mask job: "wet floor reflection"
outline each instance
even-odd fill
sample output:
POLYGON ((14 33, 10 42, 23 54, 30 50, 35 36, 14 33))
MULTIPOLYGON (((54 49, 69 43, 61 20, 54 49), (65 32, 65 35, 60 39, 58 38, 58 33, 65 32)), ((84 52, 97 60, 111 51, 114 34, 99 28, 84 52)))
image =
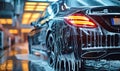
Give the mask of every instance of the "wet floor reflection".
MULTIPOLYGON (((44 58, 41 58, 45 56, 42 53, 42 56, 37 56, 30 54, 28 54, 28 44, 26 43, 22 43, 24 44, 18 44, 10 48, 3 51, 0 51, 0 71, 54 71, 54 69, 50 67, 44 58)), ((85 63, 85 71, 120 71, 120 61, 118 60, 113 61, 112 59, 112 61, 104 60, 86 60, 85 63)))
POLYGON ((17 54, 28 54, 28 48, 27 43, 25 44, 19 44, 15 45, 12 47, 5 50, 4 50, 3 54, 4 52, 4 57, 3 55, 0 59, 1 59, 0 62, 1 60, 0 67, 0 71, 29 71, 28 65, 28 61, 26 60, 18 60, 16 57, 17 54))

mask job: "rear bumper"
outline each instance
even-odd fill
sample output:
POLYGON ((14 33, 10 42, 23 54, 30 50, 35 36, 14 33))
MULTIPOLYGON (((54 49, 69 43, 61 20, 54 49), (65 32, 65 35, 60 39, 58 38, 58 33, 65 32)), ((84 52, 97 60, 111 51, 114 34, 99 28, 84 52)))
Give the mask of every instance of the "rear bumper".
POLYGON ((120 46, 116 46, 118 47, 115 46, 113 47, 94 47, 86 48, 82 48, 82 53, 81 57, 84 59, 102 59, 115 60, 120 60, 120 46))
POLYGON ((113 46, 109 47, 105 46, 107 47, 94 47, 82 48, 83 52, 85 50, 108 50, 108 49, 112 50, 116 49, 120 49, 120 46, 113 46))
POLYGON ((78 58, 79 54, 80 56, 81 57, 85 59, 111 59, 120 60, 120 33, 116 33, 107 31, 103 29, 101 31, 99 30, 94 29, 94 30, 85 29, 83 30, 84 29, 80 30, 79 31, 77 35, 73 35, 73 37, 75 37, 77 42, 78 48, 75 47, 74 53, 75 51, 78 58))

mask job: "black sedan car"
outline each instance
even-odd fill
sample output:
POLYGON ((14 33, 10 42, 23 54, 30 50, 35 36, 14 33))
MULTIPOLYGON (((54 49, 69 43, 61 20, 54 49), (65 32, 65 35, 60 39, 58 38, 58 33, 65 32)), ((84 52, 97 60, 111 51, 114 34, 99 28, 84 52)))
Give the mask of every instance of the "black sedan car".
POLYGON ((80 71, 78 70, 82 69, 81 64, 83 63, 84 59, 120 59, 119 57, 120 55, 120 0, 67 0, 63 2, 62 0, 61 1, 55 2, 50 5, 43 14, 36 22, 32 22, 32 24, 35 28, 34 30, 30 32, 30 37, 38 34, 43 34, 40 32, 43 32, 41 29, 44 29, 44 35, 41 35, 45 37, 40 39, 35 39, 39 37, 41 36, 35 37, 32 39, 35 40, 36 44, 42 40, 45 40, 41 42, 44 42, 47 49, 46 51, 48 55, 48 63, 52 66, 56 68, 56 70, 59 69, 59 71, 69 71, 71 70, 76 71, 80 71), (39 33, 38 32, 39 29, 39 33))

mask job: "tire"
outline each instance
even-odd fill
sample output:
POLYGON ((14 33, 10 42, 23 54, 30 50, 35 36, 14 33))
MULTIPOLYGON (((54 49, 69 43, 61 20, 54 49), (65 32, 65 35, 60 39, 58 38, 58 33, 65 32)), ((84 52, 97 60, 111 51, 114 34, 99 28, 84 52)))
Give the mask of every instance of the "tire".
POLYGON ((46 39, 46 44, 48 49, 50 52, 48 54, 49 58, 48 56, 48 62, 49 66, 53 67, 54 69, 56 64, 57 58, 57 48, 56 43, 52 34, 50 33, 48 36, 47 41, 46 39))
MULTIPOLYGON (((57 59, 59 55, 59 52, 60 48, 58 51, 57 47, 60 45, 56 46, 58 45, 56 44, 54 36, 50 33, 47 38, 46 43, 47 47, 50 52, 48 55, 49 57, 48 58, 48 62, 49 66, 50 66, 56 70, 54 71, 61 71, 59 70, 64 71, 84 71, 84 66, 83 68, 84 64, 84 61, 80 58, 78 58, 78 54, 77 56, 75 52, 74 51, 74 55, 76 55, 75 59, 78 60, 80 60, 80 63, 79 64, 75 62, 75 68, 76 69, 72 70, 72 62, 69 61, 64 64, 64 61, 57 61, 57 59), (65 65, 66 68, 62 67, 65 65), (81 68, 80 66, 81 64, 81 68)), ((74 44, 72 45, 75 45, 74 42, 70 42, 74 44)), ((61 43, 63 42, 58 41, 61 43)), ((58 42, 57 41, 57 43, 58 43, 58 42)))

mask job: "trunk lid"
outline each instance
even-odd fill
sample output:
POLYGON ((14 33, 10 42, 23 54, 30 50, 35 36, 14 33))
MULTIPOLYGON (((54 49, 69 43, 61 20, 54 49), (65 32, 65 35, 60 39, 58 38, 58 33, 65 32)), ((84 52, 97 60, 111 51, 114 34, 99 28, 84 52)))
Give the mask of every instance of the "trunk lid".
POLYGON ((105 29, 112 32, 120 32, 120 6, 106 6, 104 7, 97 7, 86 10, 86 14, 90 16, 92 18, 101 26, 105 29))

